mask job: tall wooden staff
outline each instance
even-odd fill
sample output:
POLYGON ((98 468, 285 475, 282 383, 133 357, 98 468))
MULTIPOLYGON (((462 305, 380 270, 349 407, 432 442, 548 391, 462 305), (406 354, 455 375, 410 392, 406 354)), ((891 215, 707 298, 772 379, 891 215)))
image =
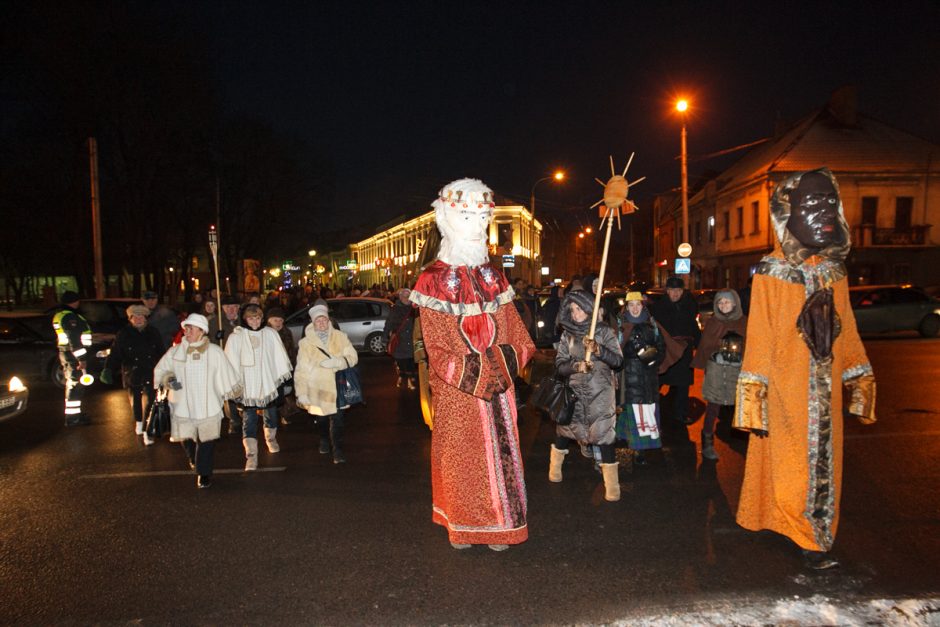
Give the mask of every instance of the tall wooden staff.
MULTIPOLYGON (((217 304, 217 311, 218 329, 223 330, 222 319, 221 290, 219 278, 218 255, 218 233, 214 225, 210 225, 208 236, 210 249, 213 259, 217 304)), ((219 343, 224 347, 224 337, 219 343)))
MULTIPOLYGON (((622 175, 616 175, 612 156, 610 156, 611 178, 605 183, 600 179, 594 178, 604 189, 604 197, 590 208, 600 205, 601 227, 603 230, 605 219, 607 223, 605 238, 591 322, 588 338, 594 339, 599 311, 608 256, 611 234, 614 217, 620 229, 620 215, 633 213, 637 209, 635 204, 627 198, 630 186, 635 185, 647 177, 642 177, 629 184, 625 177, 635 153, 631 153, 622 175)), ((592 352, 586 352, 585 361, 591 362, 592 352)))

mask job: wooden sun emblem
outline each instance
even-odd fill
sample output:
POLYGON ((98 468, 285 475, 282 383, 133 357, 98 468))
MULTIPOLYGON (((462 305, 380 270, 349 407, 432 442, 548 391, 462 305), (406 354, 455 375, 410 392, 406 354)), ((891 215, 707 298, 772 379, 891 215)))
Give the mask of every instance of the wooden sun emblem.
POLYGON ((601 226, 603 226, 604 220, 613 214, 617 219, 619 229, 621 214, 628 214, 637 211, 635 203, 628 199, 629 188, 645 179, 645 176, 628 183, 626 175, 632 162, 635 153, 631 153, 627 163, 621 175, 617 175, 612 156, 609 157, 610 161, 611 176, 606 183, 598 178, 594 178, 604 189, 603 198, 592 205, 591 209, 601 204, 600 213, 602 219, 601 226))

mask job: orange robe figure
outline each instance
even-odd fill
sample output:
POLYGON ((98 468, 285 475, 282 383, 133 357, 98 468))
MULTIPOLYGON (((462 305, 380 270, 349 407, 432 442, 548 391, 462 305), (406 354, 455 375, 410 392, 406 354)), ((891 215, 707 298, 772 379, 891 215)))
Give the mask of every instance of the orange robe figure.
MULTIPOLYGON (((751 434, 737 517, 737 523, 750 530, 768 529, 788 537, 806 551, 830 551, 837 532, 842 483, 843 406, 865 423, 874 422, 875 382, 873 372, 860 339, 849 300, 846 272, 843 260, 849 249, 848 229, 839 205, 839 226, 846 235, 841 245, 814 251, 800 245, 786 229, 789 207, 785 193, 799 182, 799 175, 779 185, 772 201, 771 211, 778 242, 775 252, 764 258, 754 278, 747 330, 747 344, 737 388, 737 400, 734 427, 767 434, 767 438, 751 434), (806 322, 807 301, 825 295, 827 308, 815 310, 829 316, 830 325, 816 323, 815 330, 828 328, 831 354, 820 358, 813 349, 813 321, 806 322), (850 394, 843 396, 843 385, 850 394)), ((826 175, 836 182, 828 170, 819 170, 826 175)))

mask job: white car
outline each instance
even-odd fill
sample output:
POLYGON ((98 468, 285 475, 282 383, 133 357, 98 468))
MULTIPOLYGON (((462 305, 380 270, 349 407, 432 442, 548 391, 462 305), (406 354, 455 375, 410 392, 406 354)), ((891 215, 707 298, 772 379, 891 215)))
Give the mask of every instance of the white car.
MULTIPOLYGON (((331 318, 336 326, 348 336, 352 344, 357 350, 374 354, 383 354, 387 351, 384 336, 385 323, 391 311, 392 303, 385 299, 365 297, 333 298, 327 301, 331 318)), ((284 322, 292 334, 297 344, 303 336, 304 329, 310 322, 308 309, 302 309, 290 315, 284 322)))

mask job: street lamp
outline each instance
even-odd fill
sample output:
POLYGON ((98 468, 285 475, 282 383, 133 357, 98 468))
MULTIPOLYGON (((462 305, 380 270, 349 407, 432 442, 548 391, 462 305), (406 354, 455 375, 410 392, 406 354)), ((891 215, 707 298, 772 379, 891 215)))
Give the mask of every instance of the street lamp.
POLYGON ((313 257, 315 257, 317 253, 317 251, 313 249, 309 250, 308 251, 308 256, 313 257))
POLYGON ((681 138, 681 191, 683 228, 682 233, 682 243, 689 243, 688 222, 688 197, 687 174, 687 143, 686 112, 688 108, 688 101, 684 99, 679 99, 676 104, 676 109, 680 114, 682 119, 681 138))
POLYGON ((530 212, 534 218, 535 212, 535 192, 537 185, 546 180, 553 180, 560 182, 564 180, 566 176, 565 172, 561 170, 557 170, 551 175, 538 179, 532 186, 530 196, 530 212))

